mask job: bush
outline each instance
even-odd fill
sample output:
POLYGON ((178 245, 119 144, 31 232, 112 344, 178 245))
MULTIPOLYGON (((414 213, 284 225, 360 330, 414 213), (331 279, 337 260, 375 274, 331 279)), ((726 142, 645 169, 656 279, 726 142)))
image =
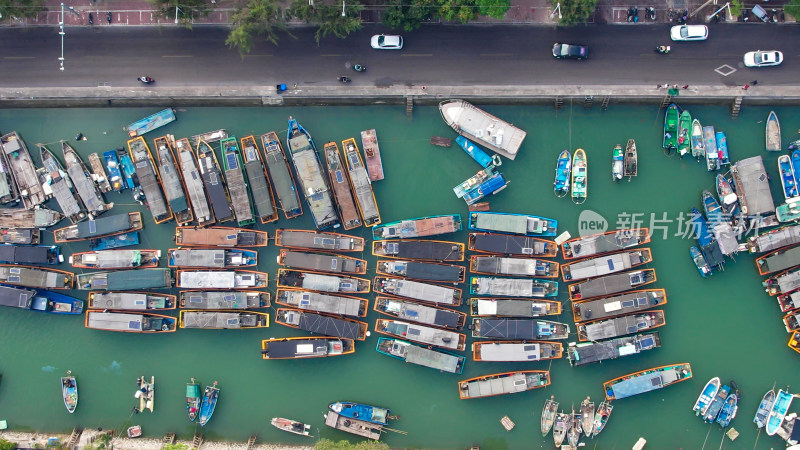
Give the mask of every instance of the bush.
POLYGON ((342 440, 337 442, 327 439, 320 439, 314 446, 314 450, 388 450, 391 448, 386 444, 374 441, 362 441, 357 444, 353 444, 346 440, 342 440))
POLYGON ((7 440, 0 438, 0 450, 12 450, 16 448, 16 444, 7 440))

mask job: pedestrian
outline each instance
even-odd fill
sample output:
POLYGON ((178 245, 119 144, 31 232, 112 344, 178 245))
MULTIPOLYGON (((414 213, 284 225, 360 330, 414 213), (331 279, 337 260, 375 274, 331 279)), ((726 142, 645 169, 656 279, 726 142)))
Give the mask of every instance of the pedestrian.
POLYGON ((758 80, 753 80, 750 84, 754 86, 758 84, 758 80))
POLYGON ((678 88, 679 90, 679 86, 676 84, 672 87, 677 90, 678 88))
POLYGON ((742 89, 744 90, 748 90, 750 86, 749 84, 745 84, 742 89))
POLYGON ((689 84, 685 85, 682 87, 684 90, 688 89, 689 85, 687 85, 689 84))
POLYGON ((669 87, 668 83, 666 83, 662 86, 660 87, 667 89, 665 88, 669 88, 669 87))

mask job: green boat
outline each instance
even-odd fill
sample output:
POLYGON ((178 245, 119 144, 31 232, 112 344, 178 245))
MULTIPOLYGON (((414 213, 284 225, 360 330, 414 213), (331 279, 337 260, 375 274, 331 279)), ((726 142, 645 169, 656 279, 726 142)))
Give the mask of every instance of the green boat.
POLYGON ((200 390, 200 384, 192 377, 191 380, 186 386, 186 406, 187 412, 190 422, 195 422, 200 408, 202 397, 200 390))
POLYGON ((677 149, 678 135, 678 130, 679 114, 677 105, 673 103, 669 105, 666 112, 664 126, 664 134, 662 146, 666 154, 670 154, 673 150, 677 149))
POLYGON ((255 215, 247 179, 243 169, 241 153, 239 148, 237 139, 233 136, 219 141, 223 152, 223 165, 233 208, 236 219, 239 226, 245 226, 255 224, 255 215))
POLYGON ((574 203, 581 204, 585 202, 587 198, 588 180, 588 163, 585 152, 584 150, 579 148, 575 152, 573 157, 572 166, 571 191, 571 197, 574 203))
POLYGON ((688 110, 684 110, 679 117, 679 129, 677 141, 678 148, 678 152, 681 158, 686 154, 690 152, 692 124, 693 119, 688 110))

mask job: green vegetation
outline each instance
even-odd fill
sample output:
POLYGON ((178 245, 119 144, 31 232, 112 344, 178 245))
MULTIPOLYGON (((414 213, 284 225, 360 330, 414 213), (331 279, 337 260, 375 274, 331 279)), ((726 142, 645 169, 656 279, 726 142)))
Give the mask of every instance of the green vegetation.
POLYGON ((794 3, 796 2, 791 2, 784 5, 784 9, 785 13, 793 17, 798 20, 800 20, 800 2, 794 3))
POLYGON ((206 17, 210 12, 207 0, 147 0, 152 4, 157 15, 167 20, 173 20, 177 19, 181 24, 187 28, 191 28, 191 22, 193 17, 206 17))
POLYGON ((2 14, 0 21, 11 21, 15 18, 34 18, 41 12, 45 12, 48 10, 44 5, 44 0, 0 0, 0 14, 2 14))
POLYGON ((560 3, 560 11, 562 16, 559 20, 559 25, 573 25, 586 22, 589 17, 593 14, 596 8, 597 0, 570 0, 562 1, 550 0, 553 7, 555 7, 557 3, 560 3))
POLYGON ((266 35, 266 39, 277 46, 277 32, 286 29, 285 21, 281 13, 280 8, 275 0, 248 0, 238 7, 231 18, 232 29, 226 40, 226 44, 239 49, 240 54, 248 53, 252 50, 254 36, 261 35, 266 35))
POLYGON ((13 450, 16 448, 16 444, 7 440, 0 438, 0 450, 13 450))
POLYGON ((438 20, 467 23, 480 15, 484 15, 495 18, 502 18, 510 7, 510 0, 463 0, 459 1, 451 0, 387 0, 385 4, 386 10, 382 22, 389 27, 409 31, 416 29, 424 22, 438 20))
POLYGON ((742 0, 733 0, 730 4, 730 10, 731 16, 735 17, 739 17, 742 14, 743 10, 743 5, 741 1, 742 0))
POLYGON ((363 441, 356 444, 353 444, 348 441, 344 440, 337 442, 327 439, 320 439, 314 446, 314 450, 388 450, 391 448, 386 444, 374 441, 363 441))
POLYGON ((291 16, 309 23, 317 24, 318 28, 314 38, 318 44, 321 39, 331 34, 339 38, 344 38, 351 33, 362 28, 362 24, 359 15, 360 11, 365 7, 359 3, 352 1, 345 2, 345 15, 342 17, 342 10, 337 3, 331 4, 315 1, 313 5, 309 5, 309 0, 293 0, 291 6, 287 12, 291 16))

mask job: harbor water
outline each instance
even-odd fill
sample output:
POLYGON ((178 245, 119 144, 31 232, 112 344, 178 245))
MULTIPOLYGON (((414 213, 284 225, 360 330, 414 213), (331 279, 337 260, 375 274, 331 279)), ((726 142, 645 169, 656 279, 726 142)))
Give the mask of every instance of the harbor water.
MULTIPOLYGON (((543 106, 480 106, 528 132, 515 161, 504 159, 500 170, 511 183, 490 201, 492 211, 535 214, 559 220, 558 232, 569 231, 574 238, 583 229, 637 225, 655 228, 651 247, 658 281, 650 286, 667 289, 666 325, 660 328, 662 348, 599 364, 571 368, 566 360, 526 363, 468 362, 462 375, 444 374, 376 353, 377 332, 356 345, 355 355, 309 360, 263 361, 260 354, 260 339, 302 335, 300 331, 275 324, 260 330, 180 330, 164 335, 142 335, 85 329, 83 316, 58 316, 7 308, 0 311, 0 416, 13 430, 69 431, 75 426, 121 430, 138 423, 147 437, 158 437, 170 431, 185 439, 202 430, 206 440, 244 440, 256 432, 262 442, 309 444, 310 439, 285 433, 269 426, 270 417, 285 417, 311 424, 313 436, 334 439, 361 439, 323 426, 328 403, 345 400, 384 406, 400 417, 389 425, 408 434, 386 433, 381 440, 393 447, 510 449, 553 448, 552 436, 541 437, 539 423, 543 402, 552 395, 566 412, 589 395, 598 404, 603 398, 602 382, 642 369, 689 361, 694 378, 659 391, 613 402, 615 409, 604 432, 586 445, 596 448, 629 448, 642 436, 650 448, 769 449, 784 445, 778 438, 759 434, 752 421, 762 394, 773 386, 797 388, 800 356, 786 346, 788 339, 775 298, 765 295, 751 255, 739 252, 724 271, 702 280, 690 258, 687 217, 690 207, 700 207, 701 190, 714 188, 714 177, 690 157, 665 156, 661 148, 664 113, 655 106, 613 106, 605 112, 575 104, 557 111, 543 106), (457 380, 520 369, 550 369, 552 384, 544 389, 490 398, 459 401, 457 380), (734 443, 726 439, 718 425, 704 424, 691 409, 706 381, 715 376, 738 383, 741 395, 738 414, 731 424, 741 434, 734 443), (556 158, 563 149, 585 148, 588 159, 588 201, 580 206, 554 196, 552 188, 556 158), (186 420, 184 386, 191 376, 204 386, 218 380, 221 391, 215 415, 204 429, 186 420), (616 183, 611 180, 611 152, 616 144, 624 145, 630 137, 638 142, 639 176, 616 183), (135 380, 139 375, 156 376, 155 412, 133 415, 135 380), (68 368, 77 378, 81 396, 76 412, 69 416, 62 403, 58 379, 68 368), (506 414, 517 424, 509 433, 499 423, 506 414)), ((180 138, 222 128, 238 138, 276 130, 285 147, 287 117, 292 114, 312 135, 320 152, 325 142, 357 137, 363 129, 377 128, 386 179, 373 183, 383 222, 433 215, 460 213, 466 229, 467 207, 451 190, 481 168, 460 149, 435 147, 429 144, 430 136, 457 137, 441 120, 437 107, 417 107, 409 117, 401 106, 367 107, 241 108, 177 108, 177 121, 144 136, 153 149, 153 139, 168 133, 180 138)), ((156 111, 156 107, 123 109, 42 109, 0 110, 0 130, 20 132, 38 165, 37 143, 53 144, 65 138, 83 156, 125 146, 124 126, 156 111), (73 141, 79 131, 87 140, 73 141)), ((690 106, 692 115, 726 133, 731 160, 763 155, 776 205, 782 203, 775 153, 764 152, 764 122, 771 108, 745 106, 739 118, 731 119, 728 106, 690 106)), ((105 195, 115 205, 110 215, 142 208, 145 226, 140 233, 141 248, 162 249, 161 267, 166 267, 167 249, 174 247, 174 222, 155 225, 150 214, 133 201, 129 190, 105 195)), ((776 108, 782 125, 784 148, 800 127, 800 109, 776 108)), ((269 289, 274 297, 277 249, 273 243, 259 250, 259 269, 270 273, 269 289)), ((274 236, 275 228, 314 228, 306 204, 302 217, 256 226, 274 236)), ((565 310, 557 320, 571 324, 571 341, 577 341, 564 282, 559 295, 565 310)), ((87 241, 61 246, 65 256, 88 249, 87 241)), ((375 259, 367 252, 357 256, 369 260, 368 278, 375 276, 375 259)), ((466 242, 467 231, 436 238, 466 242)), ((362 227, 349 232, 369 240, 371 230, 362 227)), ((373 330, 377 315, 370 304, 369 329, 373 330)), ((43 233, 43 243, 53 243, 51 228, 43 233)), ((85 300, 87 290, 71 293, 85 300)))

